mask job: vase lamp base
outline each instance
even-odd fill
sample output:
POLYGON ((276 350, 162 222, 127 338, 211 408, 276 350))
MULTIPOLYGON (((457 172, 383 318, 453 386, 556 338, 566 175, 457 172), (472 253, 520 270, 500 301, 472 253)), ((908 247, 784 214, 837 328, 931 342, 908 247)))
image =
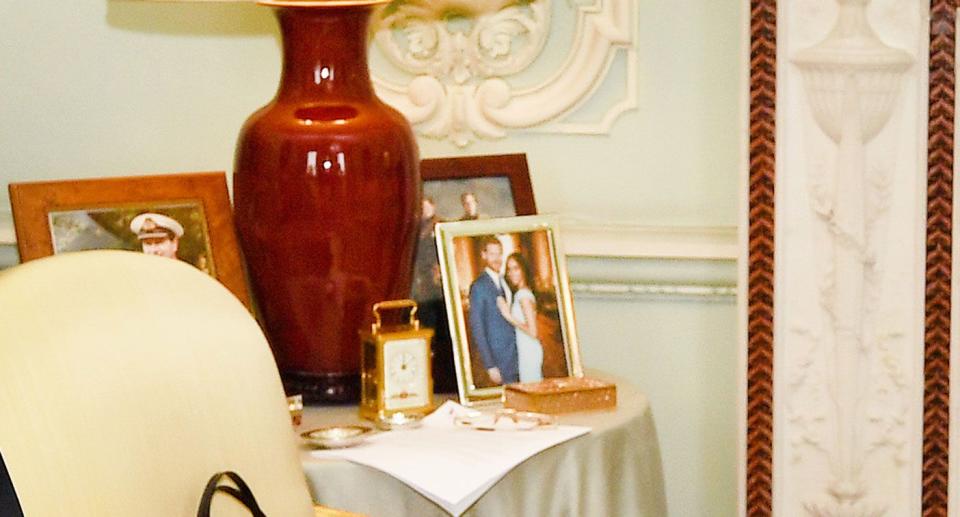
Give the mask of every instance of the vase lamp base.
POLYGON ((305 404, 325 404, 358 403, 360 396, 360 373, 313 373, 297 371, 286 371, 281 373, 281 377, 286 395, 302 395, 305 404))

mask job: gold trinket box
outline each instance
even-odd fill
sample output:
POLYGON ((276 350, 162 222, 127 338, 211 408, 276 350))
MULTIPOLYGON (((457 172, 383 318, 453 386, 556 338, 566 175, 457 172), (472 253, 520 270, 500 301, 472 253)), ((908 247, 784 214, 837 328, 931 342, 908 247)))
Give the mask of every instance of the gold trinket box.
POLYGON ((612 408, 616 407, 616 384, 586 377, 563 377, 561 378, 550 378, 534 383, 518 383, 507 385, 504 389, 504 407, 524 411, 554 414, 612 408))

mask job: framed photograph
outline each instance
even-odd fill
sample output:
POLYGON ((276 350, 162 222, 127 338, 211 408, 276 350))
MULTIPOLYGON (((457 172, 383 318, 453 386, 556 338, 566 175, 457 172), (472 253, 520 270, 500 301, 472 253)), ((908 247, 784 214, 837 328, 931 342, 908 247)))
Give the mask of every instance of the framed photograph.
POLYGON ((423 325, 435 329, 433 373, 436 392, 453 392, 457 387, 450 331, 446 319, 434 227, 441 222, 508 217, 537 214, 525 154, 497 155, 426 159, 421 162, 421 174, 423 181, 423 207, 415 259, 411 296, 419 305, 418 313, 423 325))
POLYGON ((556 219, 542 215, 510 218, 440 223, 436 228, 447 315, 452 334, 460 400, 467 405, 501 397, 503 385, 516 382, 535 382, 545 378, 583 375, 566 267, 560 249, 556 219))
POLYGON ((60 253, 100 249, 130 250, 177 259, 189 263, 220 281, 248 307, 252 307, 247 288, 232 218, 232 212, 223 172, 162 175, 19 183, 10 183, 9 190, 19 253, 22 262, 60 253))

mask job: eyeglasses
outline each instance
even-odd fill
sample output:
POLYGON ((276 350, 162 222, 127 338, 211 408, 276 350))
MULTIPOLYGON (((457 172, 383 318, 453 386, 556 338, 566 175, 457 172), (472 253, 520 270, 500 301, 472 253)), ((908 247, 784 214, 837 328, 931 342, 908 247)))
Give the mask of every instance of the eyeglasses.
POLYGON ((498 409, 494 414, 475 412, 456 416, 454 420, 455 425, 482 431, 504 431, 517 430, 521 431, 557 427, 557 417, 542 413, 515 410, 508 408, 498 409))

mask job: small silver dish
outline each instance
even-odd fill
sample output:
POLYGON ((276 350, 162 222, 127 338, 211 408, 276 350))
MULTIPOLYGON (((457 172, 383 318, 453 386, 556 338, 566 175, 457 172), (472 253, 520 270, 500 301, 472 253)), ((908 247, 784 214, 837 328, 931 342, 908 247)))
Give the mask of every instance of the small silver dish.
POLYGON ((347 426, 331 426, 314 429, 301 433, 301 437, 309 444, 316 447, 327 449, 341 448, 350 447, 358 444, 374 431, 369 426, 353 425, 347 426))

